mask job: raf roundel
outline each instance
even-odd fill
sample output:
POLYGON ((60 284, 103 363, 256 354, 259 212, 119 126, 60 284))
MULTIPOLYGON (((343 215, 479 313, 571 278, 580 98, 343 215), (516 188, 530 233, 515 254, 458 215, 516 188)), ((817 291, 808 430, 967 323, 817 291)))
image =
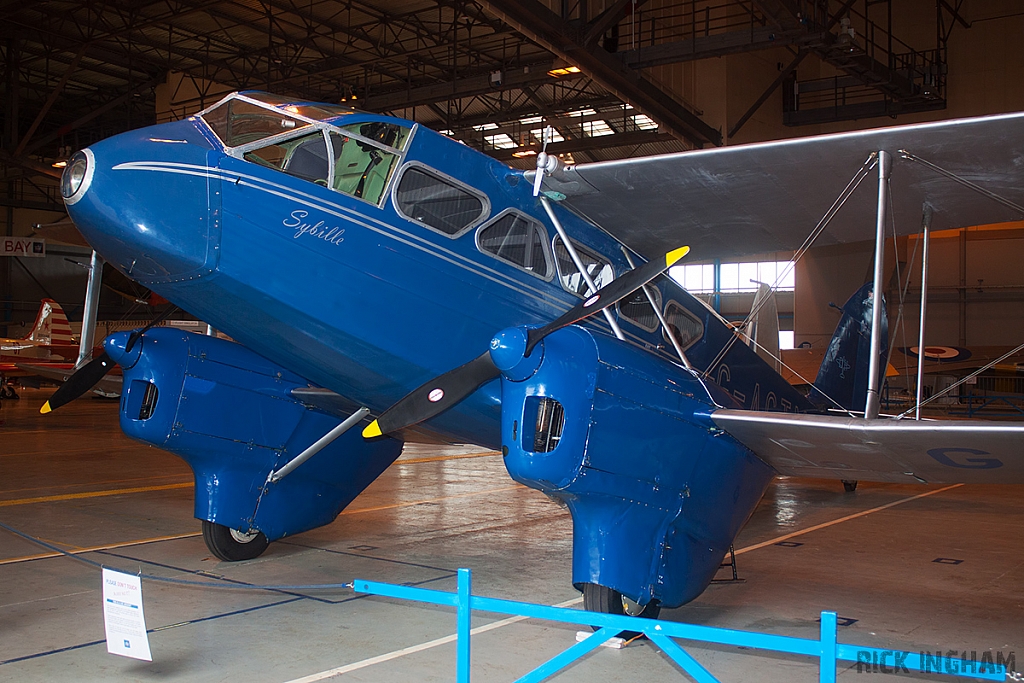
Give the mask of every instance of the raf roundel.
POLYGON ((444 391, 439 388, 434 388, 428 395, 428 400, 433 403, 436 403, 444 398, 444 391))

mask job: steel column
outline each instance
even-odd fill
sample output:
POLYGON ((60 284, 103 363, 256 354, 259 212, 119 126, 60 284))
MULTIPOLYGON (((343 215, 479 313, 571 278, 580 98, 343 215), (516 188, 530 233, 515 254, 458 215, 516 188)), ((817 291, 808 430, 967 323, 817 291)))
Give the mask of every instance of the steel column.
POLYGON ((880 150, 878 156, 878 168, 879 176, 875 254, 872 300, 872 323, 868 379, 865 413, 865 419, 877 418, 880 404, 879 383, 882 369, 879 356, 881 350, 882 282, 884 271, 884 251, 889 193, 888 183, 891 169, 891 155, 884 150, 880 150))

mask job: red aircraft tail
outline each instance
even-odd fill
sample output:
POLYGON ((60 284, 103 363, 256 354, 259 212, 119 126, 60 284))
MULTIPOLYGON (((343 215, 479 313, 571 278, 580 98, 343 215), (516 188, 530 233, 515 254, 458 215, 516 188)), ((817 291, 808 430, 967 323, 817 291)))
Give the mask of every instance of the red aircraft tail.
POLYGON ((49 298, 42 300, 33 329, 24 339, 47 345, 75 345, 75 341, 67 318, 60 304, 49 298))

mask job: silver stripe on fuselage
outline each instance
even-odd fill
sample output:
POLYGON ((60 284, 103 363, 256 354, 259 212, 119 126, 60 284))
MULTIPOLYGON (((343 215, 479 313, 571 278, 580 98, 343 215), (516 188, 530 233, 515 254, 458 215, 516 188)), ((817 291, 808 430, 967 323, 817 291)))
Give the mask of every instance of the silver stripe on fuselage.
MULTIPOLYGON (((418 235, 400 229, 386 222, 359 212, 349 207, 333 203, 293 188, 240 172, 213 168, 206 166, 176 162, 148 161, 118 163, 111 169, 159 172, 196 176, 236 182, 243 178, 247 180, 244 185, 330 214, 358 225, 442 260, 551 307, 561 313, 576 302, 551 296, 555 293, 564 291, 552 285, 547 291, 525 284, 479 262, 445 248, 418 235)), ((629 331, 624 331, 630 343, 674 362, 674 357, 653 348, 651 342, 629 331)), ((593 316, 582 323, 607 334, 612 333, 609 324, 602 318, 593 316)))

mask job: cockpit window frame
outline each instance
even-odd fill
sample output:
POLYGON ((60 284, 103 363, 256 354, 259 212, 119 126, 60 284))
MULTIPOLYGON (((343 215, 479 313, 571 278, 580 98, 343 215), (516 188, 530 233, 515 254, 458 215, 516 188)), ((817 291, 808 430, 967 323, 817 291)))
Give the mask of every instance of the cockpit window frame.
MULTIPOLYGON (((401 124, 395 120, 387 121, 388 117, 380 117, 370 113, 353 110, 353 114, 343 119, 342 126, 315 119, 296 113, 235 91, 195 115, 219 142, 228 156, 252 163, 244 158, 246 153, 268 146, 285 143, 292 139, 310 135, 315 129, 325 138, 329 160, 329 177, 333 177, 335 160, 333 145, 330 133, 360 141, 396 156, 395 168, 382 191, 379 200, 375 202, 336 190, 330 191, 360 200, 380 209, 386 202, 404 164, 409 149, 420 126, 413 122, 403 139, 401 148, 397 148, 366 137, 349 129, 350 126, 373 122, 384 119, 385 123, 401 124), (240 100, 278 115, 283 115, 308 124, 232 148, 225 143, 203 117, 207 113, 226 104, 232 100, 240 100)), ((278 172, 287 173, 284 169, 278 172)))

